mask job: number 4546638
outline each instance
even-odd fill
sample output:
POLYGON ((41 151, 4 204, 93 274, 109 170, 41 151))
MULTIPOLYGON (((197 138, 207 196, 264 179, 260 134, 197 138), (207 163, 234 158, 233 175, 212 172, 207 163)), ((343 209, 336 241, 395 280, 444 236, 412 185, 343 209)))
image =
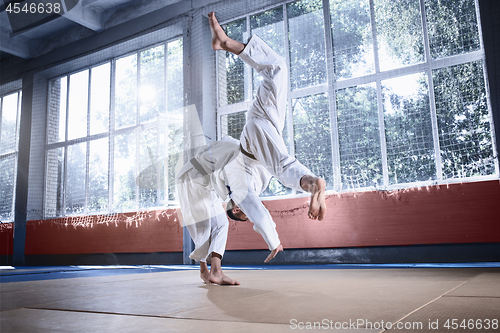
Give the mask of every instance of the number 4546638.
POLYGON ((498 319, 492 319, 494 320, 486 319, 475 319, 477 320, 472 319, 459 321, 458 319, 448 319, 444 325, 445 328, 454 330, 459 328, 475 330, 480 329, 491 329, 495 330, 498 329, 499 325, 498 319))
POLYGON ((61 3, 24 3, 21 7, 21 3, 14 3, 10 2, 5 10, 9 13, 17 14, 22 12, 24 13, 39 14, 46 13, 48 14, 53 13, 57 14, 61 12, 61 3))

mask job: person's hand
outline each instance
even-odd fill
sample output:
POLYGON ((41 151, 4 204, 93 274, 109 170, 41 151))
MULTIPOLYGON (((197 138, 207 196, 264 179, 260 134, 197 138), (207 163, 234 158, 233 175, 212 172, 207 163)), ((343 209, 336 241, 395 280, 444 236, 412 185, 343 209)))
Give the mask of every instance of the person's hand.
POLYGON ((283 247, 281 244, 273 250, 271 252, 268 256, 264 262, 268 262, 274 258, 276 256, 278 252, 283 251, 283 247))

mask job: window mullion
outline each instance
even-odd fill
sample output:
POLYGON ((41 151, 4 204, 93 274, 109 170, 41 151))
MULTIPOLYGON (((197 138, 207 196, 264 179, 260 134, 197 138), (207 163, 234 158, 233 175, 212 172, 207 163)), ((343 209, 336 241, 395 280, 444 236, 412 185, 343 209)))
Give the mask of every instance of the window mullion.
MULTIPOLYGON (((294 129, 293 110, 291 94, 291 83, 290 72, 291 66, 290 51, 290 47, 288 29, 288 19, 286 3, 284 3, 282 7, 283 7, 283 16, 284 32, 283 36, 284 40, 284 48, 286 56, 286 60, 288 73, 287 92, 287 110, 288 122, 286 123, 288 132, 289 152, 291 156, 295 156, 294 133, 294 129)), ((296 195, 296 190, 292 188, 292 195, 296 195)))
MULTIPOLYGON (((252 100, 253 92, 253 69, 249 66, 244 66, 244 76, 245 101, 247 101, 252 100)), ((251 37, 250 22, 250 18, 247 14, 246 19, 247 40, 251 37)), ((244 38, 244 42, 246 43, 248 41, 245 41, 245 36, 244 38)))
POLYGON ((495 124, 493 120, 493 116, 491 104, 491 99, 489 87, 488 73, 486 68, 483 37, 479 6, 479 0, 475 0, 475 6, 479 38, 482 56, 481 60, 484 76, 483 74, 485 85, 486 98, 488 109, 491 138, 495 167, 495 171, 496 175, 500 175, 500 170, 498 154, 496 137, 495 124))
POLYGON ((385 133, 385 129, 384 114, 382 92, 381 88, 380 69, 380 64, 378 50, 378 46, 376 30, 374 0, 369 0, 370 10, 370 15, 372 34, 374 56, 376 81, 378 114, 379 131, 382 159, 383 185, 386 187, 389 185, 388 168, 387 151, 387 146, 385 133))
POLYGON ((427 68, 428 86, 430 102, 431 119, 433 138, 434 148, 435 164, 437 176, 437 180, 443 180, 442 167, 441 152, 440 147, 438 127, 436 106, 433 82, 432 75, 432 60, 430 50, 430 46, 425 7, 425 0, 420 0, 420 5, 424 45, 427 68))
POLYGON ((64 152, 63 175, 63 190, 61 194, 62 198, 61 212, 60 216, 66 216, 66 198, 67 176, 68 144, 67 145, 69 132, 68 128, 69 124, 69 115, 70 81, 70 75, 68 74, 66 82, 67 86, 66 91, 66 108, 65 113, 66 111, 65 126, 65 139, 64 152))
MULTIPOLYGON (((136 140, 135 144, 136 148, 135 161, 135 176, 137 177, 140 171, 139 169, 140 155, 140 136, 141 132, 140 123, 140 94, 141 84, 140 79, 141 65, 141 52, 137 52, 137 71, 136 75, 137 79, 136 102, 136 123, 135 136, 136 140)), ((136 207, 139 208, 140 204, 140 200, 139 196, 140 194, 139 187, 135 181, 135 192, 136 198, 135 196, 136 207)))
MULTIPOLYGON (((18 92, 17 95, 17 101, 16 116, 16 120, 15 139, 15 151, 19 151, 19 137, 21 116, 22 92, 18 92)), ((0 126, 0 134, 1 132, 1 124, 0 126)), ((0 113, 0 120, 1 118, 1 111, 0 113)))
POLYGON ((115 84, 116 64, 116 60, 113 59, 111 62, 110 71, 110 94, 109 117, 109 132, 110 132, 108 144, 109 149, 108 154, 108 211, 109 213, 113 212, 114 175, 114 154, 115 122, 115 84))
POLYGON ((291 87, 290 68, 291 70, 290 48, 288 34, 288 17, 287 13, 286 2, 283 6, 283 16, 284 32, 283 36, 284 40, 284 47, 286 55, 286 60, 288 73, 287 92, 287 113, 288 117, 287 128, 289 138, 288 138, 290 150, 290 155, 295 156, 294 134, 293 123, 293 112, 292 108, 291 87))
POLYGON ((168 96, 168 73, 167 69, 168 63, 168 42, 164 42, 164 93, 165 97, 164 112, 163 121, 161 116, 159 117, 158 136, 158 142, 157 147, 158 157, 165 156, 162 161, 157 163, 157 167, 163 165, 162 170, 157 169, 157 181, 158 185, 157 190, 157 195, 158 203, 163 204, 168 204, 168 160, 169 154, 168 149, 169 145, 168 138, 169 125, 168 108, 169 103, 168 96), (164 132, 164 136, 165 154, 163 155, 161 151, 161 142, 160 138, 162 129, 164 132), (161 193, 163 193, 164 202, 160 202, 161 198, 161 193), (161 182, 161 177, 163 174, 163 185, 161 182), (167 167, 165 167, 165 161, 167 161, 167 167), (160 175, 160 171, 164 172, 160 175))
POLYGON ((336 102, 335 79, 335 74, 333 60, 333 41, 331 24, 329 0, 323 0, 323 5, 324 25, 327 67, 328 93, 330 116, 331 138, 332 145, 331 145, 333 161, 333 176, 334 182, 333 186, 335 191, 340 191, 341 187, 341 175, 340 152, 340 148, 338 126, 338 112, 336 102))
POLYGON ((87 112, 87 132, 86 155, 86 159, 85 182, 85 193, 84 210, 85 214, 89 212, 88 206, 89 196, 89 190, 90 186, 89 182, 90 176, 89 178, 90 162, 90 140, 88 139, 90 136, 90 124, 91 114, 90 116, 91 108, 91 91, 92 73, 92 69, 89 69, 88 84, 87 112))

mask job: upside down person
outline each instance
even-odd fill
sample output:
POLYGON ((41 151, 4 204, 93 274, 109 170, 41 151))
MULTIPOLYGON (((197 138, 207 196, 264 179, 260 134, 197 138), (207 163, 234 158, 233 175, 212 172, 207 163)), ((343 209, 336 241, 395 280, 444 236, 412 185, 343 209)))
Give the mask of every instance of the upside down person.
MULTIPOLYGON (((327 210, 325 196, 326 182, 321 178, 317 177, 294 157, 289 155, 282 136, 285 121, 288 85, 288 69, 285 60, 256 35, 252 36, 246 45, 228 37, 216 19, 214 12, 208 14, 211 33, 211 45, 214 50, 224 50, 237 55, 247 64, 253 68, 262 78, 252 105, 247 113, 247 121, 243 129, 240 139, 240 149, 245 156, 252 160, 260 163, 285 186, 300 191, 310 192, 311 196, 308 215, 311 220, 323 220, 327 210)), ((274 257, 282 248, 281 244, 273 250, 274 257)), ((230 202, 229 207, 234 204, 230 202)))
POLYGON ((184 221, 195 244, 195 249, 189 257, 200 262, 200 276, 205 283, 212 283, 233 285, 239 283, 223 274, 221 266, 221 260, 225 250, 228 228, 228 219, 222 207, 222 201, 229 196, 230 200, 227 206, 227 213, 232 219, 245 221, 249 218, 254 224, 254 230, 260 233, 266 242, 271 252, 264 262, 274 258, 283 248, 276 231, 275 224, 267 210, 257 196, 264 191, 273 175, 285 186, 301 191, 311 192, 310 204, 308 218, 322 220, 326 213, 325 192, 326 182, 315 175, 288 153, 281 134, 284 126, 288 72, 285 61, 257 36, 252 36, 247 45, 230 39, 221 28, 213 12, 208 15, 212 36, 211 42, 213 50, 225 50, 236 54, 259 73, 263 78, 252 106, 248 112, 247 120, 239 142, 231 138, 226 138, 199 150, 195 157, 186 164, 177 175, 177 186, 184 221), (211 261, 211 270, 208 271, 207 261, 211 261))

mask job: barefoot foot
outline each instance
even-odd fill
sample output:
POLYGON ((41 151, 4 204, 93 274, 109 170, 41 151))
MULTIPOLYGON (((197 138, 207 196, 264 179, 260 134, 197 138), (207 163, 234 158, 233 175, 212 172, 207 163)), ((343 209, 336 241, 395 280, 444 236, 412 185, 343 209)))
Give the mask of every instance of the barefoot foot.
POLYGON ((239 282, 228 277, 221 271, 217 272, 215 272, 210 274, 210 278, 209 279, 211 283, 213 283, 221 285, 240 285, 240 283, 239 282))
POLYGON ((213 50, 223 50, 228 51, 237 55, 241 53, 245 47, 245 45, 228 37, 218 22, 213 11, 208 14, 209 23, 211 32, 211 45, 213 50))
POLYGON ((210 279, 210 271, 207 266, 207 263, 205 262, 200 262, 200 276, 204 283, 207 284, 211 284, 210 279))
POLYGON ((211 41, 212 49, 215 50, 219 50, 223 49, 223 46, 227 41, 229 39, 226 34, 222 28, 219 24, 215 16, 214 12, 210 12, 208 15, 210 28, 212 37, 211 36, 211 41))
POLYGON ((309 210, 308 214, 309 218, 315 220, 317 219, 322 221, 326 213, 326 206, 325 195, 326 183, 322 178, 317 178, 313 187, 312 195, 311 197, 309 210))

